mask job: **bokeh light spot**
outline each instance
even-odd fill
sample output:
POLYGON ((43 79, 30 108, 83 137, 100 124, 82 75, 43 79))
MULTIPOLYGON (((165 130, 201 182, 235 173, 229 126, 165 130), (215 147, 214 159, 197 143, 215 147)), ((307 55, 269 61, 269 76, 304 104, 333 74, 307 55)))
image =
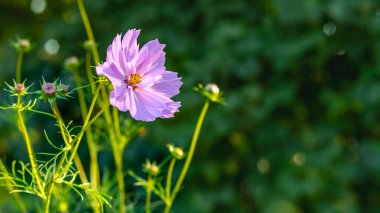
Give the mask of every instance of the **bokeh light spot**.
POLYGON ((334 23, 330 22, 325 24, 324 23, 323 30, 324 34, 328 36, 333 36, 335 34, 336 30, 336 25, 334 23))
POLYGON ((49 40, 45 42, 44 46, 44 50, 50 55, 52 55, 56 54, 59 50, 60 46, 57 40, 53 39, 49 39, 49 40))
POLYGON ((306 155, 304 153, 300 152, 296 153, 292 156, 292 161, 295 165, 300 166, 304 165, 306 161, 306 155))
POLYGON ((258 161, 257 166, 257 168, 260 173, 264 174, 269 172, 270 170, 270 163, 266 158, 262 158, 258 161))
POLYGON ((39 14, 43 12, 46 8, 46 1, 44 0, 32 0, 30 6, 30 7, 32 11, 33 12, 37 14, 39 14))

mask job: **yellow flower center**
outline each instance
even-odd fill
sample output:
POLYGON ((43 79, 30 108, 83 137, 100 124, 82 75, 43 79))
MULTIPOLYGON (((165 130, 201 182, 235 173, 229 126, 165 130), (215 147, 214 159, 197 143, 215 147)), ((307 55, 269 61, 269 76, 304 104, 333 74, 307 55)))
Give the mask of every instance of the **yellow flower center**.
POLYGON ((129 78, 128 84, 131 86, 132 86, 141 82, 142 79, 140 75, 138 74, 131 74, 129 78))

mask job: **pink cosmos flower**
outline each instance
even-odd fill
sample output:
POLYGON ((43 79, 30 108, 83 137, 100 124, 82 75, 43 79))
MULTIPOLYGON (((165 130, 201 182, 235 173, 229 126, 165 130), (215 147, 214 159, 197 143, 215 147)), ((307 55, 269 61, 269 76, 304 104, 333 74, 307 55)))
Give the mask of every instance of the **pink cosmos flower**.
POLYGON ((148 121, 154 121, 157 117, 164 118, 172 118, 180 106, 180 102, 174 102, 171 98, 179 93, 179 89, 182 85, 181 78, 177 77, 177 73, 166 70, 164 65, 165 59, 164 44, 160 44, 157 39, 147 42, 140 50, 136 40, 141 30, 131 29, 122 37, 118 34, 114 39, 112 43, 107 50, 107 58, 105 62, 96 67, 97 74, 105 76, 110 80, 114 88, 110 94, 110 103, 121 111, 129 111, 132 117, 137 120, 148 121))

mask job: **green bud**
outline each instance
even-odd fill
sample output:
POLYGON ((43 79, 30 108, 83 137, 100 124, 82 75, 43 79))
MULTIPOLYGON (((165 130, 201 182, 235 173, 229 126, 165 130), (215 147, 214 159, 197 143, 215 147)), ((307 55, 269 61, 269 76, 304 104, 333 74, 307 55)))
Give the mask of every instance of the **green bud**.
POLYGON ((218 86, 214 83, 210 83, 205 86, 205 88, 202 84, 198 84, 198 86, 194 88, 194 90, 199 92, 210 100, 210 101, 219 103, 224 105, 226 104, 224 98, 222 97, 223 93, 220 90, 218 86))
POLYGON ((64 65, 65 69, 70 70, 77 70, 79 68, 80 64, 80 63, 79 59, 75 56, 71 56, 71 57, 66 58, 64 62, 64 65))
POLYGON ((32 46, 30 42, 30 40, 26 39, 18 39, 17 41, 13 42, 12 41, 12 45, 16 48, 17 51, 22 52, 29 52, 31 50, 32 46))
POLYGON ((84 49, 88 50, 92 50, 92 49, 97 47, 97 44, 94 42, 90 40, 87 40, 83 42, 83 45, 84 49))
POLYGON ((167 146, 169 150, 169 151, 173 157, 179 160, 183 159, 185 155, 184 151, 181 148, 173 146, 174 145, 168 144, 167 146))
POLYGON ((220 91, 219 87, 214 83, 210 83, 206 85, 205 89, 211 93, 214 97, 217 97, 219 95, 220 91))
POLYGON ((151 163, 148 159, 145 164, 143 166, 143 171, 153 176, 157 176, 160 172, 160 169, 155 162, 151 163))

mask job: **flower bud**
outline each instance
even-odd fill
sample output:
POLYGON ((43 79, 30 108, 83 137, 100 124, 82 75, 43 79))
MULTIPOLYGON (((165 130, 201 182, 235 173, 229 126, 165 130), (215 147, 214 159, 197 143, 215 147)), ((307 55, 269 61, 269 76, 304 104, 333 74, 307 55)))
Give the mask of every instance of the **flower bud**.
POLYGON ((20 39, 19 42, 20 46, 25 49, 29 49, 31 45, 29 40, 27 39, 20 39))
POLYGON ((224 98, 222 97, 223 93, 220 90, 218 86, 214 83, 210 83, 205 86, 205 88, 202 84, 198 84, 198 86, 194 88, 194 90, 199 92, 210 100, 210 101, 219 103, 224 105, 226 104, 224 98))
POLYGON ((8 89, 3 89, 7 91, 12 95, 10 96, 21 96, 26 95, 28 90, 31 86, 25 87, 25 85, 26 79, 24 82, 20 83, 17 83, 14 79, 13 82, 13 86, 12 86, 6 82, 4 83, 7 85, 8 89))
POLYGON ((217 96, 220 92, 219 88, 216 84, 212 83, 210 83, 206 85, 205 89, 210 92, 213 96, 217 96))
POLYGON ((65 69, 70 70, 75 70, 79 68, 80 64, 79 60, 76 56, 73 56, 66 58, 64 64, 65 69))
POLYGON ((54 96, 56 93, 56 88, 55 84, 47 82, 42 85, 42 90, 45 96, 50 97, 54 96))
POLYGON ((29 40, 27 39, 18 39, 17 41, 13 42, 13 46, 19 51, 24 52, 29 52, 31 49, 31 44, 29 40))
POLYGON ((96 47, 98 45, 96 43, 90 40, 85 40, 87 41, 84 41, 83 45, 84 49, 89 50, 90 50, 96 47))
POLYGON ((68 85, 67 87, 65 84, 61 84, 60 86, 60 90, 63 95, 67 94, 69 91, 68 85))
POLYGON ((148 159, 145 164, 143 166, 143 171, 153 176, 157 176, 160 172, 160 169, 155 162, 151 163, 148 159))
POLYGON ((169 151, 173 157, 179 160, 183 159, 185 155, 184 151, 181 148, 177 147, 172 146, 174 145, 168 144, 167 146, 169 150, 169 151))
POLYGON ((13 88, 15 92, 16 93, 20 94, 25 92, 25 86, 22 84, 18 84, 20 83, 16 84, 15 84, 13 88))

